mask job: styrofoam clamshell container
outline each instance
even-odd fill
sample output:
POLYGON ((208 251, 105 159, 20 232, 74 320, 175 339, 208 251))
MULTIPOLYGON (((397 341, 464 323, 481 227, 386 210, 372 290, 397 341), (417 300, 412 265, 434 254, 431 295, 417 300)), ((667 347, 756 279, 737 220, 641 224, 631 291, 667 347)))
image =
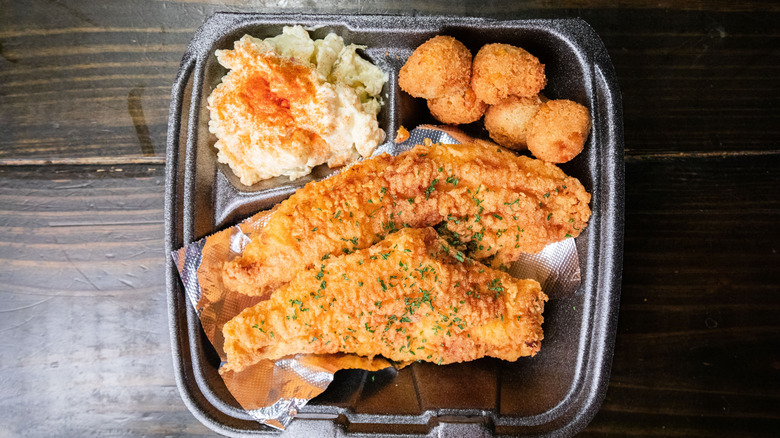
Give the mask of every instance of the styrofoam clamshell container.
MULTIPOLYGON (((305 406, 284 434, 321 437, 407 435, 448 436, 570 436, 583 429, 598 410, 608 384, 618 312, 622 263, 624 199, 623 128, 620 92, 608 54, 596 32, 581 19, 512 20, 506 21, 481 18, 374 15, 279 15, 219 13, 209 18, 194 36, 184 56, 173 89, 167 142, 166 247, 168 253, 282 201, 305 183, 328 176, 330 170, 320 167, 307 177, 291 182, 285 178, 268 180, 250 187, 243 186, 225 166, 216 162, 215 137, 209 133, 206 99, 226 71, 216 60, 214 50, 229 48, 246 33, 261 38, 278 35, 285 25, 302 24, 315 39, 334 31, 347 42, 369 47, 361 53, 390 75, 383 91, 384 104, 378 123, 388 133, 388 144, 401 124, 409 129, 424 123, 434 123, 423 101, 401 92, 396 82, 399 69, 414 49, 432 36, 442 34, 458 38, 475 54, 483 44, 498 42, 521 46, 545 63, 548 83, 543 93, 549 98, 567 98, 588 106, 594 123, 583 154, 560 167, 569 175, 577 177, 592 194, 592 217, 586 231, 576 239, 582 273, 582 286, 570 296, 551 296, 544 313, 544 339, 540 354, 511 363, 490 358, 444 366, 418 362, 399 371, 391 369, 376 372, 340 370, 328 389, 305 406)), ((205 336, 193 307, 186 299, 174 262, 167 258, 167 288, 173 354, 177 384, 187 406, 200 421, 217 432, 230 436, 265 436, 283 433, 252 420, 233 399, 217 372, 220 360, 205 336)), ((488 138, 480 122, 462 128, 471 135, 488 138)))

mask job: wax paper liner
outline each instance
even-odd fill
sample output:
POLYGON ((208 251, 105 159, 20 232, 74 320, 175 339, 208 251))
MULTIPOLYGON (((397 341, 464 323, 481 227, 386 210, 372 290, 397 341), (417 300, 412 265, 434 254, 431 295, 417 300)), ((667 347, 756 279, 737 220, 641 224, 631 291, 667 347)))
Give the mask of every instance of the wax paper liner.
MULTIPOLYGON (((382 358, 370 359, 349 354, 329 355, 305 355, 301 354, 272 361, 262 361, 239 372, 228 371, 220 373, 227 387, 238 403, 254 418, 260 422, 281 430, 285 429, 305 404, 324 391, 333 380, 335 372, 341 369, 355 368, 374 371, 392 366, 400 367, 405 364, 395 364, 382 358)), ((260 232, 276 208, 258 213, 239 224, 187 245, 171 254, 179 272, 185 292, 199 317, 205 333, 224 363, 226 356, 223 350, 222 326, 244 309, 260 302, 267 297, 251 297, 226 290, 222 283, 222 268, 224 263, 241 254, 253 235, 260 232)), ((526 254, 510 266, 508 273, 516 278, 531 278, 539 281, 546 294, 552 299, 564 297, 577 292, 581 279, 575 240, 571 238, 545 247, 539 254, 526 254)), ((412 130, 404 142, 382 145, 376 153, 398 154, 425 142, 457 143, 474 142, 497 148, 493 143, 472 138, 452 127, 424 125, 412 130)))

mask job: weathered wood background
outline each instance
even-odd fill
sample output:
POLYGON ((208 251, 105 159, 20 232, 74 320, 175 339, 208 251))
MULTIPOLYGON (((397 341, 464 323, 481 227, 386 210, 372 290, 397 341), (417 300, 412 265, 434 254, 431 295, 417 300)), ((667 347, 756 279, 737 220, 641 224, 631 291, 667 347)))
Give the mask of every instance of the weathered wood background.
POLYGON ((165 135, 171 86, 187 42, 201 22, 214 11, 309 12, 457 14, 513 18, 581 16, 602 36, 613 60, 623 94, 626 150, 626 236, 621 308, 612 374, 606 401, 583 436, 776 436, 780 431, 780 116, 780 3, 752 1, 521 2, 466 1, 453 6, 446 2, 232 1, 217 5, 206 1, 0 0, 0 340, 0 436, 83 436, 87 435, 176 436, 214 435, 188 412, 175 388, 168 331, 164 280, 163 215, 165 135))

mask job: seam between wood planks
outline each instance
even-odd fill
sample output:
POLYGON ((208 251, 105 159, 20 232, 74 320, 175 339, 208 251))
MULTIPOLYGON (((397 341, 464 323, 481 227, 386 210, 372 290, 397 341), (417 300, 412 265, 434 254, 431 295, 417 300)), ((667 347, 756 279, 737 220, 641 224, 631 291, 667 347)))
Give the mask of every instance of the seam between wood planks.
POLYGON ((0 166, 30 166, 53 165, 86 165, 90 166, 99 165, 109 166, 131 164, 165 165, 165 157, 161 156, 150 156, 148 157, 93 157, 71 158, 50 158, 46 159, 30 158, 0 158, 0 166))
POLYGON ((703 158, 732 158, 753 157, 776 156, 780 156, 780 150, 756 151, 725 151, 703 152, 677 152, 632 154, 627 149, 624 159, 627 162, 633 162, 672 159, 703 158))

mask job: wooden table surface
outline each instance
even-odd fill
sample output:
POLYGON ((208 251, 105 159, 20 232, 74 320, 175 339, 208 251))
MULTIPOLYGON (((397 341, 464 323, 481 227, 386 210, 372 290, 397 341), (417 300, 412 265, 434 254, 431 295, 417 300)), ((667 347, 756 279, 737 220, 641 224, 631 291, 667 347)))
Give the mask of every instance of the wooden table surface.
POLYGON ((471 15, 511 18, 582 16, 601 36, 613 60, 623 95, 625 123, 626 207, 624 267, 618 329, 612 373, 605 401, 583 436, 778 436, 780 432, 780 35, 780 5, 772 2, 639 1, 617 7, 611 2, 555 2, 538 0, 519 4, 472 0, 453 6, 446 2, 361 1, 342 4, 336 0, 210 3, 206 1, 0 0, 0 311, 0 436, 214 436, 185 407, 175 386, 168 329, 164 277, 163 226, 165 139, 171 87, 187 42, 206 17, 218 10, 267 12, 302 11, 359 13, 376 12, 471 15))

